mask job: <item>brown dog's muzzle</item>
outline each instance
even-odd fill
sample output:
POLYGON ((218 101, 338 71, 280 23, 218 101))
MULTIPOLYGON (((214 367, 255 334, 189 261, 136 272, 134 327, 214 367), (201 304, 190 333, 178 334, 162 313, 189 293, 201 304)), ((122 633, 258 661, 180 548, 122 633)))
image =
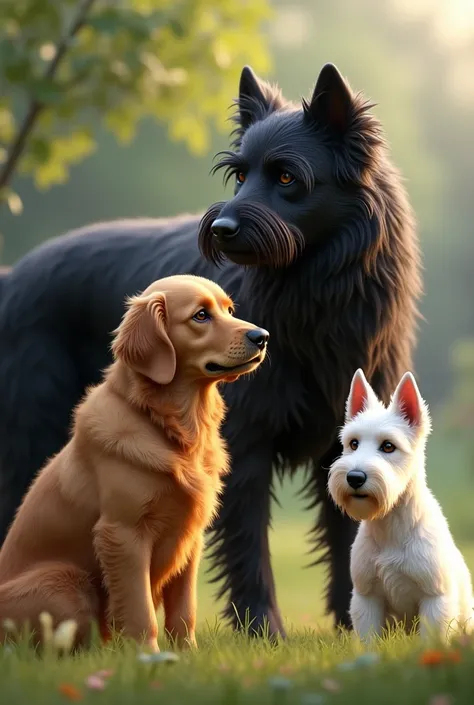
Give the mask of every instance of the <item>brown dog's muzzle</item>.
POLYGON ((213 361, 207 363, 206 368, 210 373, 217 373, 226 371, 239 373, 239 370, 244 371, 244 367, 259 365, 265 356, 266 348, 269 337, 269 333, 264 328, 255 328, 240 330, 234 337, 225 353, 225 359, 219 364, 213 361))

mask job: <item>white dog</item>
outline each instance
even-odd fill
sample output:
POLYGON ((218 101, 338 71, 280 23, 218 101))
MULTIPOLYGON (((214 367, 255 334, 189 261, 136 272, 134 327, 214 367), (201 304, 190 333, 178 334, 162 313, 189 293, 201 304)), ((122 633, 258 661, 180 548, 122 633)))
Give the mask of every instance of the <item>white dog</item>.
POLYGON ((351 575, 354 586, 350 610, 351 619, 356 633, 364 639, 381 634, 388 618, 404 621, 407 629, 411 628, 414 619, 418 618, 422 636, 434 632, 446 639, 450 627, 471 631, 473 626, 473 600, 471 578, 463 557, 455 544, 440 506, 426 484, 425 469, 425 446, 431 427, 428 409, 420 395, 414 377, 408 372, 403 376, 387 409, 379 400, 360 369, 353 378, 346 408, 346 421, 340 435, 344 454, 330 468, 328 488, 335 503, 352 518, 361 522, 351 553, 351 575))

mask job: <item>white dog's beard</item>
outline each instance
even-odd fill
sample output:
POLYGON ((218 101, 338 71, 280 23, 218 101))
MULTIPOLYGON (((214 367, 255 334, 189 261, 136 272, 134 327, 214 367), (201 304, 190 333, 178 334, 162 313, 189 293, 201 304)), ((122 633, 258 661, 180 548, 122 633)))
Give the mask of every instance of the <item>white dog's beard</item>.
POLYGON ((368 474, 367 479, 363 486, 356 491, 349 486, 346 478, 348 469, 334 467, 329 475, 328 488, 331 496, 336 505, 349 516, 356 521, 372 520, 384 518, 397 502, 404 488, 400 483, 384 474, 372 469, 368 474))

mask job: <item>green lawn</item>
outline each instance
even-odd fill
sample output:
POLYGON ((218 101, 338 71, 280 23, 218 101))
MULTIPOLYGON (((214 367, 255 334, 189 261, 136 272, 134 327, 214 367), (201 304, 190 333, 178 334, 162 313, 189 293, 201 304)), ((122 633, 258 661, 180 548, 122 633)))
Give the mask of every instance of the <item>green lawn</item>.
MULTIPOLYGON (((265 640, 257 640, 235 635, 218 622, 219 607, 213 599, 212 590, 205 580, 205 561, 200 572, 199 651, 181 654, 177 664, 145 664, 138 661, 136 648, 129 644, 104 649, 97 647, 87 654, 59 660, 50 655, 40 660, 24 646, 0 650, 0 704, 30 703, 53 705, 77 699, 87 703, 165 703, 169 705, 265 704, 336 705, 349 702, 363 705, 417 704, 436 705, 471 705, 474 700, 474 643, 451 647, 451 658, 431 667, 418 662, 427 647, 416 637, 394 634, 370 648, 365 662, 354 660, 365 651, 354 637, 333 633, 323 613, 324 570, 320 567, 304 569, 309 560, 305 535, 314 517, 304 513, 294 497, 295 487, 286 483, 280 495, 284 507, 275 511, 274 528, 271 535, 272 555, 279 601, 289 632, 287 642, 275 646, 265 640), (103 680, 105 690, 97 691, 87 686, 86 679, 102 668, 113 673, 103 680)), ((429 481, 445 507, 456 537, 470 567, 474 573, 474 526, 469 476, 458 472, 460 459, 439 444, 431 450, 429 481), (447 473, 449 459, 458 474, 447 473), (462 478, 460 492, 453 478, 462 478)), ((165 639, 160 635, 160 648, 167 649, 165 639)), ((438 649, 433 656, 439 660, 443 655, 438 649)))

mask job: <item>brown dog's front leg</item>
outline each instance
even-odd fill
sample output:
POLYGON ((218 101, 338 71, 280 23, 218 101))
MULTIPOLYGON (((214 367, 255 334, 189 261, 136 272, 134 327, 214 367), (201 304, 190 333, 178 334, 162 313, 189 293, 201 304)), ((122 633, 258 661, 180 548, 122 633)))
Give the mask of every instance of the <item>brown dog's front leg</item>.
POLYGON ((202 550, 203 541, 202 536, 195 543, 188 562, 183 571, 169 581, 163 589, 163 602, 165 614, 165 628, 171 638, 176 639, 178 645, 182 648, 196 645, 195 633, 197 605, 197 579, 202 550))
POLYGON ((155 651, 159 650, 157 643, 158 627, 151 593, 150 570, 151 542, 135 529, 101 518, 94 528, 94 547, 102 569, 104 581, 108 592, 108 621, 114 623, 116 628, 123 631, 124 636, 135 638, 136 642, 144 643, 155 651))

